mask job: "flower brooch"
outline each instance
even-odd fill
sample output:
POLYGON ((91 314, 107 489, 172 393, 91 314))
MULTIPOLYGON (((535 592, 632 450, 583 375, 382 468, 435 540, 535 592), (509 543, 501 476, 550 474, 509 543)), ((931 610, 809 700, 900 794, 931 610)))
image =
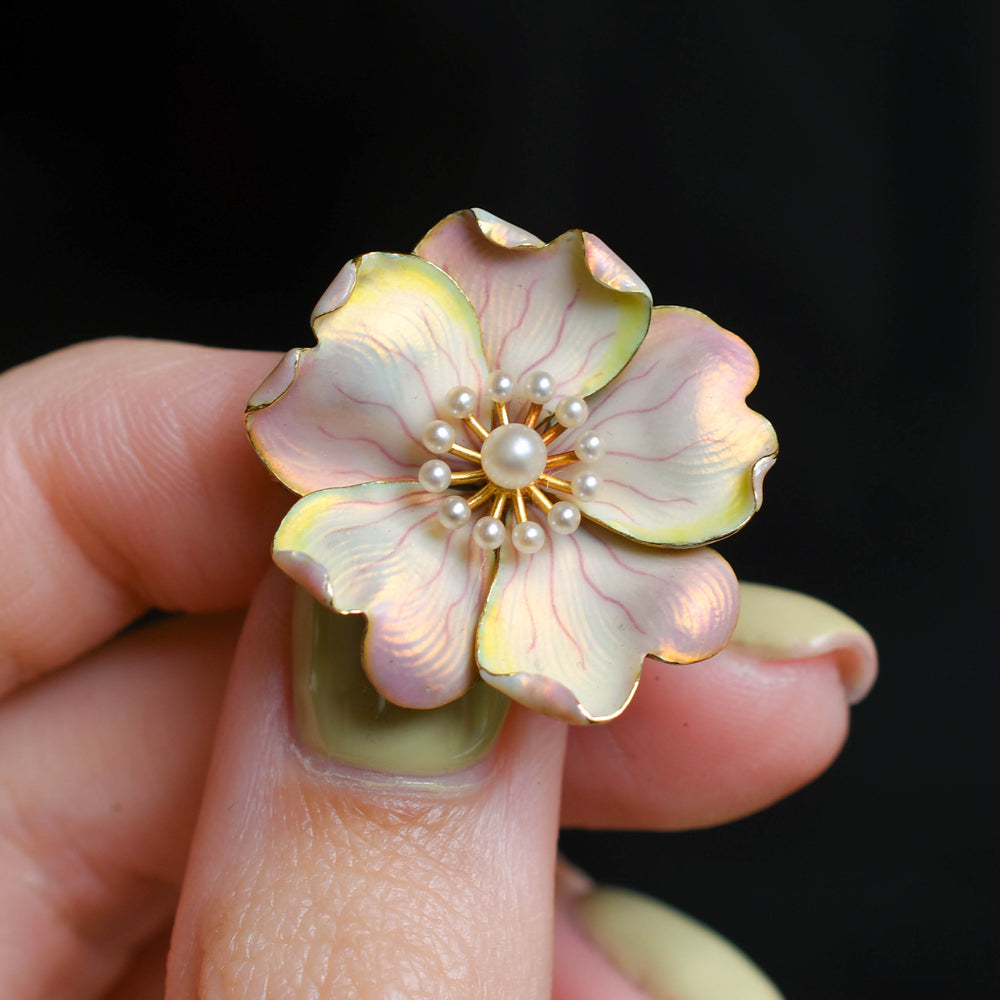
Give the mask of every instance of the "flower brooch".
POLYGON ((253 445, 274 475, 300 496, 274 536, 273 559, 299 585, 336 612, 365 614, 364 667, 374 687, 390 702, 409 708, 433 708, 459 698, 478 677, 523 704, 569 722, 602 722, 618 716, 634 694, 644 656, 685 664, 710 657, 728 641, 738 615, 738 586, 730 566, 705 544, 738 531, 761 505, 762 481, 778 450, 773 427, 744 403, 757 378, 757 362, 746 344, 695 310, 652 306, 649 290, 633 272, 594 235, 571 230, 550 243, 478 209, 447 216, 410 254, 367 253, 342 268, 311 316, 318 345, 289 352, 248 402, 247 425, 253 445))

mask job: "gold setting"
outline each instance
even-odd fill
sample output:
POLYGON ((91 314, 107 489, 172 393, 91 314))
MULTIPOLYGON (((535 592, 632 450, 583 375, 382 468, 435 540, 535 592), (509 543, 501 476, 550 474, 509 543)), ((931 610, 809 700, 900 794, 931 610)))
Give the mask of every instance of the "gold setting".
MULTIPOLYGON (((442 502, 440 518, 445 527, 453 530, 469 524, 471 511, 486 507, 486 517, 497 521, 512 513, 513 525, 510 534, 493 524, 476 539, 483 547, 498 548, 508 536, 521 552, 532 553, 542 546, 544 535, 528 511, 529 504, 538 509, 552 532, 566 534, 573 532, 586 515, 574 501, 593 499, 599 479, 593 471, 594 458, 570 450, 548 454, 550 444, 567 431, 579 430, 582 420, 577 419, 572 427, 559 422, 555 412, 545 412, 544 405, 552 398, 551 377, 544 372, 532 372, 521 384, 522 396, 527 397, 520 421, 513 419, 511 381, 503 372, 491 373, 486 394, 492 401, 490 426, 486 426, 474 413, 453 408, 446 402, 443 419, 450 423, 461 421, 467 429, 469 437, 483 445, 497 429, 518 426, 534 433, 528 437, 545 451, 543 470, 522 486, 501 485, 492 479, 484 461, 483 452, 455 441, 446 451, 434 451, 439 459, 449 454, 476 467, 471 469, 451 469, 447 484, 422 482, 431 492, 460 489, 461 493, 449 492, 442 502), (580 463, 586 469, 589 486, 580 493, 573 480, 554 475, 552 471, 580 463), (456 515, 455 497, 463 499, 468 515, 456 515), (565 509, 551 514, 558 503, 565 509), (504 385, 502 390, 491 389, 491 385, 504 385), (532 525, 518 533, 517 526, 532 525)), ((567 397, 575 406, 574 412, 586 414, 586 402, 578 397, 567 397)), ((470 390, 460 386, 449 392, 449 398, 468 397, 470 390)))

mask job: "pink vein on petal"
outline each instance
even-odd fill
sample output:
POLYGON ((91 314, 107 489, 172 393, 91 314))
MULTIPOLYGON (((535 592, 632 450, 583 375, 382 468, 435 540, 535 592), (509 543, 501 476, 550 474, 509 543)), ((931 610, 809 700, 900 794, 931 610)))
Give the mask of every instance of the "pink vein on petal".
MULTIPOLYGON (((584 580, 593 592, 605 602, 617 607, 624 613, 637 632, 642 633, 644 632, 625 604, 618 600, 610 597, 601 590, 591 578, 587 570, 579 545, 577 545, 577 560, 584 580)), ((605 548, 611 551, 611 547, 605 544, 605 548)), ((631 573, 631 568, 624 567, 631 573)))
POLYGON ((424 376, 423 370, 412 358, 397 348, 387 348, 388 354, 397 356, 411 366, 412 369, 417 373, 419 381, 423 387, 430 407, 432 412, 436 411, 436 403, 424 376))
POLYGON ((609 456, 624 457, 637 461, 654 462, 659 463, 672 460, 690 448, 710 443, 717 443, 713 438, 700 438, 682 446, 671 453, 665 455, 649 454, 644 454, 615 450, 606 452, 609 456))
MULTIPOLYGON (((480 370, 480 358, 476 357, 472 349, 471 339, 467 339, 464 346, 466 358, 470 372, 474 372, 478 375, 482 374, 480 370)), ((485 348, 482 341, 482 332, 481 327, 478 331, 480 345, 485 354, 485 348)))
MULTIPOLYGON (((437 570, 430 580, 437 580, 445 568, 447 556, 451 546, 453 537, 450 532, 440 558, 437 570)), ((453 633, 450 619, 452 610, 451 606, 445 618, 443 640, 449 645, 453 633)), ((409 530, 402 536, 401 543, 405 541, 412 532, 434 518, 434 514, 430 514, 413 524, 409 530)), ((425 637, 425 645, 432 642, 432 636, 429 632, 425 637)), ((466 580, 468 580, 469 568, 466 562, 466 580)), ((395 555, 395 552, 389 554, 395 555)))
POLYGON ((599 503, 602 507, 609 508, 619 513, 621 517, 632 522, 637 524, 639 523, 639 519, 617 504, 613 504, 605 500, 601 500, 599 501, 594 501, 595 504, 599 503))
MULTIPOLYGON (((610 420, 638 414, 646 414, 654 412, 670 404, 683 389, 687 383, 699 376, 701 371, 688 375, 675 389, 671 394, 653 405, 645 408, 635 408, 626 410, 616 411, 596 423, 594 427, 599 427, 610 420)), ((612 398, 616 391, 624 386, 624 383, 608 395, 606 399, 612 398)), ((652 373, 658 365, 658 363, 641 376, 652 373)))
POLYGON ((361 442, 371 446, 381 453, 385 458, 397 465, 405 467, 409 467, 410 463, 404 461, 393 455, 378 441, 364 436, 352 437, 343 436, 335 434, 320 424, 315 426, 322 436, 332 441, 341 442, 361 442))
MULTIPOLYGON (((377 481, 371 479, 371 469, 361 468, 343 468, 337 467, 342 477, 357 477, 356 485, 364 484, 368 482, 377 481)), ((402 474, 398 477, 392 478, 381 477, 380 481, 391 482, 401 482, 412 481, 412 474, 402 474)))
POLYGON ((606 483, 615 485, 623 489, 628 490, 649 501, 658 504, 669 504, 681 502, 692 504, 697 503, 693 499, 686 497, 682 497, 660 498, 647 493, 628 483, 618 480, 607 479, 606 483))
POLYGON ((584 359, 575 371, 564 380, 569 381, 580 378, 586 371, 590 369, 592 356, 597 350, 614 336, 618 331, 612 330, 592 343, 584 359))
POLYGON ((414 532, 428 521, 435 515, 431 514, 410 525, 400 538, 396 548, 378 559, 377 562, 381 563, 396 555, 398 551, 414 532))
POLYGON ((353 403, 359 406, 371 406, 388 410, 395 418, 401 429, 408 439, 415 444, 422 444, 412 433, 397 409, 391 405, 377 400, 369 400, 353 396, 340 386, 335 384, 334 387, 343 395, 353 403))
POLYGON ((526 610, 530 624, 531 634, 531 640, 527 647, 527 651, 531 652, 535 649, 538 639, 538 632, 533 609, 533 605, 528 595, 528 576, 526 573, 522 575, 520 583, 521 590, 520 599, 521 606, 526 610))
POLYGON ((644 371, 638 371, 636 361, 630 363, 620 380, 613 384, 604 398, 606 400, 613 398, 618 392, 634 383, 644 380, 660 366, 660 359, 653 359, 644 371))
POLYGON ((523 599, 528 611, 530 621, 532 630, 532 637, 529 650, 534 651, 538 643, 538 626, 535 617, 533 603, 527 599, 527 575, 525 575, 523 586, 523 599))
MULTIPOLYGON (((572 632, 563 621, 559 613, 555 600, 551 596, 549 601, 553 616, 559 627, 575 649, 579 658, 580 665, 583 670, 587 669, 586 658, 580 645, 572 632)), ((554 568, 554 553, 550 546, 548 555, 549 571, 549 580, 553 582, 555 577, 554 568)), ((575 540, 567 539, 576 544, 575 540)))
POLYGON ((645 577, 655 580, 663 584, 663 580, 655 574, 647 571, 637 569, 624 562, 618 555, 613 546, 606 546, 613 562, 629 573, 636 576, 645 577))
MULTIPOLYGON (((393 549, 374 559, 372 566, 379 566, 396 555, 398 551, 414 531, 433 517, 432 514, 410 525, 400 538, 398 543, 393 549)), ((359 500, 351 500, 352 504, 357 507, 375 507, 394 506, 396 501, 373 500, 369 501, 359 500)), ((335 535, 356 530, 356 526, 338 528, 328 534, 335 535)), ((395 517, 401 516, 406 508, 401 507, 388 516, 395 517)), ((413 497, 415 493, 411 493, 399 499, 404 499, 408 496, 413 497)))
POLYGON ((524 306, 521 314, 516 323, 509 329, 504 334, 501 339, 501 344, 497 354, 497 362, 498 367, 502 367, 501 360, 507 344, 512 336, 523 324, 530 309, 531 301, 535 286, 539 280, 537 278, 529 284, 524 293, 524 306))
POLYGON ((490 277, 493 270, 493 265, 485 265, 483 271, 483 298, 479 312, 480 322, 482 316, 485 315, 490 306, 492 296, 491 289, 492 287, 490 277))
MULTIPOLYGON (((454 535, 450 531, 446 538, 445 545, 440 558, 437 569, 433 575, 425 582, 425 586, 437 581, 444 571, 446 564, 446 559, 451 547, 454 535)), ((414 524, 412 530, 430 520, 433 515, 429 516, 414 524)), ((409 532, 401 540, 405 541, 409 534, 409 532)))
MULTIPOLYGON (((378 507, 395 506, 397 502, 395 499, 385 500, 371 499, 373 500, 356 499, 352 498, 348 501, 343 501, 359 508, 368 507, 378 507)), ((412 497, 419 494, 423 496, 424 492, 415 482, 414 485, 415 489, 409 493, 404 494, 403 498, 412 497)), ((351 530, 350 526, 337 530, 351 530)), ((389 516, 396 516, 395 512, 389 516)))
POLYGON ((566 324, 570 314, 575 306, 580 295, 580 291, 578 288, 569 302, 564 309, 562 317, 554 340, 548 352, 532 363, 532 367, 541 367, 548 358, 555 354, 561 344, 564 336, 566 324))
POLYGON ((430 335, 430 339, 440 354, 446 358, 453 371, 455 379, 455 385, 462 384, 462 379, 458 367, 450 353, 443 348, 438 339, 437 334, 433 326, 429 321, 427 314, 422 309, 421 316, 430 335))
MULTIPOLYGON (((468 586, 470 570, 469 562, 465 561, 466 570, 465 575, 465 586, 463 590, 448 607, 445 616, 445 637, 449 642, 453 633, 451 619, 454 610, 468 591, 468 586)), ((430 580, 437 580, 444 570, 447 557, 450 551, 454 535, 449 531, 439 565, 438 570, 430 580)))

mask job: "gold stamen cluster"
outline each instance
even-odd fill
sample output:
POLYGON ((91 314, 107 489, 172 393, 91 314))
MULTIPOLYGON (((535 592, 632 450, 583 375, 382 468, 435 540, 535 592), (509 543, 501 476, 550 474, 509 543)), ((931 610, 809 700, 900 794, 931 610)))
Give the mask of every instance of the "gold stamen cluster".
POLYGON ((566 430, 581 427, 588 417, 587 401, 574 395, 561 398, 552 412, 546 414, 542 407, 554 397, 554 379, 544 371, 532 371, 518 387, 527 408, 519 421, 512 422, 509 407, 518 388, 506 372, 493 371, 486 380, 485 391, 492 404, 492 427, 487 427, 475 416, 476 394, 466 386, 455 386, 446 396, 443 407, 444 417, 463 421, 471 436, 480 442, 479 451, 458 443, 452 424, 445 418, 430 422, 423 432, 423 444, 435 455, 449 454, 473 464, 473 469, 455 471, 441 458, 431 459, 420 468, 419 481, 430 493, 442 493, 450 488, 482 485, 468 496, 450 492, 440 503, 437 516, 444 526, 455 531, 470 522, 474 510, 487 507, 489 512, 475 521, 472 538, 484 549, 497 549, 508 535, 504 517, 515 522, 510 534, 513 547, 526 554, 538 551, 545 543, 544 527, 528 515, 529 502, 543 513, 550 529, 559 534, 569 534, 579 526, 582 514, 578 506, 570 500, 550 497, 550 493, 567 494, 578 500, 594 499, 600 487, 600 477, 587 466, 568 480, 551 472, 574 463, 592 463, 604 454, 604 444, 599 435, 584 430, 578 437, 572 450, 549 455, 548 446, 566 430))

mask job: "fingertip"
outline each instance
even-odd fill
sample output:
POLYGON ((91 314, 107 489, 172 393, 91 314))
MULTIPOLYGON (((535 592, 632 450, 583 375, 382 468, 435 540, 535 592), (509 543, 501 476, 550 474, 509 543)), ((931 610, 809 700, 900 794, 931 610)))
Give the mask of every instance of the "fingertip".
POLYGON ((564 822, 570 825, 680 829, 714 825, 760 810, 816 778, 835 759, 848 734, 849 708, 870 690, 877 672, 877 655, 872 637, 857 622, 823 601, 786 589, 757 584, 741 584, 741 614, 730 644, 710 659, 687 666, 646 660, 635 700, 623 716, 602 728, 571 732, 564 792, 564 822))
POLYGON ((650 896, 622 888, 595 885, 585 874, 561 861, 557 872, 554 989, 553 1000, 716 1000, 781 1000, 781 994, 769 978, 732 942, 694 918, 650 896))
POLYGON ((771 585, 744 582, 740 584, 741 610, 730 644, 748 651, 756 651, 766 659, 803 659, 829 654, 834 656, 849 704, 856 704, 870 692, 878 674, 878 658, 874 640, 862 625, 839 609, 820 599, 792 590, 771 585))
POLYGON ((564 824, 581 826, 653 829, 685 829, 719 824, 762 809, 814 779, 835 759, 847 735, 849 714, 836 657, 832 653, 804 660, 768 660, 731 646, 706 662, 689 665, 663 664, 647 660, 637 695, 625 716, 601 728, 570 731, 564 792, 564 824))
MULTIPOLYGON (((658 1000, 717 1000, 737 997, 741 1000, 782 1000, 780 992, 765 974, 737 947, 710 928, 686 914, 650 897, 623 889, 600 888, 576 901, 576 917, 585 933, 627 983, 637 985, 640 995, 658 1000)), ((577 999, 587 996, 577 991, 577 999)))

